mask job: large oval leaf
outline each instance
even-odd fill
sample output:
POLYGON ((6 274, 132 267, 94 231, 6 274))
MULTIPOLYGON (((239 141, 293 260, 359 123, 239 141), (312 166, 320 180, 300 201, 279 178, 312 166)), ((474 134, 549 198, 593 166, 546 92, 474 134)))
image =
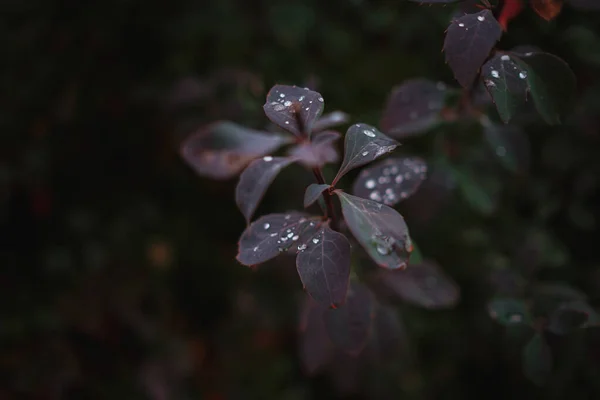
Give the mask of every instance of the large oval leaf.
POLYGON ((361 197, 366 198, 392 206, 409 197, 416 192, 426 176, 427 166, 425 162, 421 158, 415 157, 408 157, 406 158, 389 158, 368 168, 363 169, 356 180, 353 186, 353 194, 361 197))
POLYGON ((423 79, 410 80, 395 88, 393 90, 387 101, 380 125, 383 131, 394 137, 399 138, 423 133, 434 126, 441 121, 440 113, 444 106, 446 92, 447 88, 445 84, 441 82, 437 83, 423 79))
POLYGON ((216 179, 228 179, 238 174, 252 160, 274 151, 282 145, 290 142, 293 138, 280 135, 261 132, 243 127, 231 122, 224 121, 212 124, 196 133, 189 136, 182 144, 180 151, 185 161, 200 175, 216 179))
POLYGON ((269 92, 267 96, 266 102, 263 108, 267 117, 274 123, 286 130, 298 136, 309 136, 313 128, 313 125, 323 112, 324 106, 324 101, 322 97, 318 92, 312 91, 307 88, 302 88, 294 86, 280 85, 275 85, 269 92))
POLYGON ((444 50, 446 54, 446 60, 452 69, 457 80, 463 87, 469 88, 475 79, 481 66, 486 59, 496 43, 500 38, 502 34, 502 29, 490 10, 486 9, 478 13, 465 15, 453 21, 448 28, 444 43, 444 50))
POLYGON ((371 257, 379 266, 391 269, 405 268, 413 249, 408 230, 403 218, 396 210, 375 201, 360 198, 337 190, 335 193, 339 196, 341 202, 343 215, 350 231, 371 257))
POLYGON ((236 203, 248 222, 251 218, 255 210, 266 191, 279 172, 285 167, 294 162, 295 158, 277 157, 266 156, 261 159, 253 161, 244 171, 241 175, 239 182, 236 188, 236 203))
POLYGON ((347 238, 342 234, 334 231, 325 225, 320 228, 312 237, 307 239, 298 254, 296 261, 297 269, 304 287, 312 298, 318 303, 324 306, 338 307, 345 302, 350 274, 351 248, 347 238))
POLYGON ((353 125, 349 128, 346 134, 344 148, 344 158, 336 176, 333 181, 332 186, 336 184, 339 179, 349 171, 355 168, 366 164, 389 152, 393 151, 400 143, 388 137, 373 127, 363 123, 353 125))
POLYGON ((305 213, 292 212, 285 214, 270 214, 260 218, 248 226, 242 235, 238 244, 238 251, 237 260, 241 263, 248 266, 253 266, 269 260, 292 247, 303 243, 314 234, 319 227, 320 221, 314 218, 309 218, 305 213))
POLYGON ((289 153, 292 156, 296 158, 303 164, 310 168, 321 167, 328 163, 333 163, 338 161, 339 155, 337 150, 334 144, 341 135, 337 132, 333 131, 325 131, 315 134, 310 142, 305 142, 292 147, 289 153))

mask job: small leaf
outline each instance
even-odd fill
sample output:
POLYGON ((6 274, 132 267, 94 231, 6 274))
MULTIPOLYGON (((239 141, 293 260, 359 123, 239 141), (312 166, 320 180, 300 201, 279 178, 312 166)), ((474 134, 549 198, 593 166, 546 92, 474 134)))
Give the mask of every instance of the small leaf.
POLYGON ((481 77, 486 88, 493 100, 501 119, 504 123, 508 123, 526 100, 529 88, 529 84, 527 80, 527 71, 524 71, 509 54, 496 54, 482 66, 481 77))
POLYGON ((409 157, 405 158, 389 158, 368 168, 363 169, 354 183, 353 190, 354 195, 361 197, 366 198, 392 206, 409 197, 416 192, 426 177, 427 165, 421 158, 415 157, 409 157))
POLYGON ((356 239, 379 266, 391 269, 405 268, 413 248, 407 227, 402 216, 398 212, 391 208, 375 201, 359 198, 338 190, 334 192, 339 196, 341 202, 343 215, 348 227, 356 239))
POLYGON ((349 282, 351 253, 350 243, 343 234, 333 231, 327 226, 322 226, 313 236, 305 241, 304 248, 299 251, 296 261, 297 269, 303 284, 310 296, 318 303, 324 306, 338 307, 345 302, 349 282))
POLYGON ((440 113, 444 106, 447 89, 446 85, 442 82, 437 83, 423 79, 415 79, 407 81, 398 87, 394 88, 387 102, 380 125, 383 131, 387 132, 391 136, 398 138, 420 134, 430 129, 441 121, 440 113))
POLYGON ((304 201, 304 207, 306 208, 313 204, 321 195, 324 191, 330 188, 330 185, 326 184, 312 184, 307 187, 305 192, 304 201))
POLYGON ((576 301, 563 304, 555 310, 555 311, 550 317, 548 329, 554 333, 560 335, 565 335, 570 333, 577 329, 582 328, 587 323, 591 313, 594 313, 590 306, 582 302, 576 301))
POLYGON ((523 369, 526 376, 538 386, 543 386, 548 380, 552 372, 552 366, 553 360, 552 353, 550 348, 541 334, 537 332, 523 350, 523 369))
POLYGON ((338 180, 349 171, 353 169, 366 164, 385 154, 394 150, 399 144, 399 143, 383 134, 375 128, 366 124, 361 123, 353 125, 349 128, 346 134, 344 147, 344 158, 332 185, 334 187, 338 180))
POLYGON ((180 152, 185 161, 200 175, 216 179, 228 179, 238 174, 252 160, 274 151, 282 145, 290 142, 292 138, 274 134, 269 134, 240 126, 231 122, 224 121, 212 124, 196 133, 189 136, 182 144, 180 152))
POLYGON ((349 115, 341 111, 335 111, 324 115, 314 123, 313 132, 320 132, 335 126, 341 125, 347 123, 349 120, 349 115))
POLYGON ((511 125, 500 126, 489 123, 484 125, 484 136, 489 145, 504 167, 515 173, 520 172, 524 172, 529 169, 530 157, 530 144, 527 136, 520 127, 511 125))
POLYGON ((534 11, 541 17, 547 21, 552 20, 560 14, 563 4, 563 0, 531 0, 531 5, 534 11))
POLYGON ((488 304, 488 308, 491 318, 495 320, 501 324, 506 326, 523 323, 530 323, 531 319, 530 314, 524 302, 520 300, 509 298, 498 298, 493 300, 488 304))
POLYGON ((269 92, 267 96, 266 102, 263 108, 267 117, 274 123, 297 136, 310 136, 314 124, 323 112, 324 106, 324 102, 322 96, 317 92, 295 86, 275 85, 269 92))
POLYGON ((481 66, 486 59, 496 43, 500 38, 502 34, 502 29, 490 10, 486 9, 474 14, 468 14, 461 17, 452 22, 448 29, 444 43, 444 50, 446 54, 446 60, 452 69, 457 80, 463 87, 469 88, 475 79, 481 66))
POLYGON ((393 294, 410 303, 428 309, 442 309, 454 307, 458 301, 460 296, 460 292, 456 283, 434 262, 430 260, 426 260, 420 264, 412 264, 404 270, 390 271, 380 271, 379 279, 393 294))
POLYGON ((330 339, 335 346, 346 353, 353 355, 357 355, 361 352, 365 345, 369 336, 374 310, 374 302, 372 293, 364 286, 358 283, 353 282, 348 289, 347 302, 338 309, 330 309, 325 312, 324 317, 325 325, 330 339))
POLYGON ((289 155, 298 159, 301 163, 310 168, 321 167, 328 163, 334 163, 338 161, 339 155, 334 143, 341 136, 338 132, 332 131, 325 131, 315 134, 310 142, 305 142, 291 148, 289 155))
POLYGON ((313 301, 306 301, 304 313, 306 314, 306 320, 300 328, 301 333, 300 344, 300 355, 301 361, 308 374, 312 375, 322 369, 330 362, 332 354, 332 345, 329 339, 323 320, 323 309, 315 305, 313 301))
POLYGON ((236 188, 236 203, 248 222, 252 217, 253 213, 270 185, 277 175, 282 169, 295 161, 295 158, 277 157, 266 156, 261 159, 253 161, 242 173, 238 184, 236 188))
POLYGON ((238 251, 237 260, 244 265, 253 266, 269 260, 292 247, 304 242, 314 234, 319 227, 320 221, 314 219, 310 219, 305 213, 292 212, 285 214, 270 214, 260 218, 248 226, 243 233, 238 244, 238 251))

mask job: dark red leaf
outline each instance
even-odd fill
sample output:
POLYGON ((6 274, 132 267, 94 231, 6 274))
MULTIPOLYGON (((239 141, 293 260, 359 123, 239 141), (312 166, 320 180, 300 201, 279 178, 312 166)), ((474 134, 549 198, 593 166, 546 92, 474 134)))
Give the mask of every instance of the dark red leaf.
POLYGON ((330 185, 326 184, 312 184, 307 187, 305 192, 304 201, 304 207, 306 208, 313 204, 321 195, 324 191, 330 188, 330 185))
POLYGON ((531 0, 531 5, 533 9, 539 16, 548 21, 553 19, 560 14, 563 4, 563 0, 531 0))
POLYGON ((344 149, 344 158, 336 176, 332 184, 333 187, 340 178, 344 176, 347 172, 355 168, 366 164, 385 154, 394 150, 400 144, 396 141, 388 137, 370 125, 359 123, 350 127, 346 133, 344 149))
POLYGON ((341 350, 348 354, 355 355, 359 354, 363 349, 369 336, 374 312, 374 301, 372 293, 363 285, 354 281, 348 289, 348 293, 346 303, 338 309, 329 309, 324 314, 325 324, 329 337, 334 345, 341 350))
POLYGON ((444 108, 445 97, 447 90, 446 85, 442 82, 435 83, 424 79, 415 79, 406 82, 399 86, 394 88, 387 102, 380 125, 383 131, 396 138, 400 138, 423 133, 441 121, 440 112, 444 108))
POLYGON ((191 135, 182 143, 181 154, 185 161, 200 175, 216 179, 228 179, 238 174, 252 160, 274 151, 282 145, 290 142, 292 138, 281 135, 266 133, 246 128, 230 122, 225 121, 212 124, 196 133, 191 135))
POLYGON ((253 213, 270 185, 277 175, 282 169, 295 161, 294 158, 264 156, 263 158, 253 161, 242 173, 238 184, 236 188, 236 203, 248 222, 252 217, 253 213))
POLYGON ((427 165, 423 159, 416 157, 408 157, 406 158, 389 158, 368 168, 363 169, 354 183, 353 190, 354 195, 361 197, 366 198, 392 206, 409 197, 417 191, 423 181, 426 177, 427 165))
POLYGON ((371 257, 379 266, 391 269, 405 268, 413 248, 407 227, 402 216, 394 209, 374 201, 360 198, 338 190, 334 192, 340 197, 343 215, 350 231, 371 257))
POLYGON ((508 23, 522 12, 523 8, 523 0, 505 0, 502 10, 499 16, 498 21, 504 31, 506 31, 508 23))
POLYGON ((446 60, 452 69, 457 80, 463 87, 469 88, 475 79, 481 66, 486 59, 496 43, 500 38, 502 34, 502 29, 490 10, 485 9, 478 13, 465 15, 453 21, 448 28, 444 44, 444 50, 446 54, 446 60))
POLYGON ((347 123, 349 120, 349 116, 345 113, 341 111, 335 111, 324 115, 319 119, 315 123, 313 127, 313 132, 320 132, 324 130, 329 128, 347 123))
POLYGON ((345 302, 350 273, 351 249, 350 244, 344 235, 332 230, 327 225, 322 225, 320 229, 310 238, 306 240, 299 251, 296 261, 297 269, 304 287, 312 298, 318 303, 324 306, 338 307, 345 302))
POLYGON ((333 143, 341 136, 338 132, 332 131, 325 131, 315 134, 310 142, 305 142, 296 146, 292 147, 289 153, 292 156, 297 158, 303 164, 310 168, 321 167, 328 163, 338 162, 339 154, 333 143))
POLYGON ((238 251, 237 260, 241 263, 248 266, 253 266, 269 260, 292 247, 304 242, 314 234, 319 227, 321 221, 315 218, 309 218, 305 213, 292 212, 285 214, 272 214, 264 216, 249 225, 243 233, 238 244, 238 251))
POLYGON ((263 108, 268 118, 274 123, 286 130, 298 136, 310 136, 314 124, 323 112, 324 106, 324 102, 322 97, 318 92, 312 91, 307 88, 302 88, 294 86, 276 85, 269 92, 267 96, 266 102, 263 108))
POLYGON ((323 317, 324 309, 318 306, 311 300, 307 299, 302 312, 304 315, 304 319, 301 323, 300 329, 301 333, 300 342, 300 355, 301 361, 307 373, 311 375, 317 372, 328 364, 331 360, 333 347, 330 341, 324 324, 323 317))

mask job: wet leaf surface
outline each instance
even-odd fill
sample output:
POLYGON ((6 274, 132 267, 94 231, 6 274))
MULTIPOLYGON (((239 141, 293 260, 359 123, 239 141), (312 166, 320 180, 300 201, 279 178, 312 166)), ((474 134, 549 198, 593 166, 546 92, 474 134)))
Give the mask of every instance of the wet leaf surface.
POLYGON ((313 132, 320 132, 330 128, 344 124, 350 120, 349 115, 341 111, 335 111, 324 115, 315 122, 313 128, 313 132))
POLYGON ((353 194, 360 197, 383 203, 387 205, 392 206, 409 197, 416 192, 426 177, 427 167, 426 163, 421 158, 415 157, 407 157, 405 158, 390 158, 362 170, 355 182, 353 186, 353 194))
POLYGON ((267 117, 275 124, 297 136, 310 135, 314 124, 321 115, 324 108, 324 104, 323 97, 317 92, 295 86, 279 85, 275 85, 269 92, 267 96, 266 102, 263 108, 267 117))
POLYGON ((342 164, 332 184, 333 185, 350 170, 366 164, 394 150, 400 144, 396 141, 388 137, 370 125, 361 123, 353 125, 349 128, 345 136, 344 153, 342 164))
POLYGON ((259 203, 270 185, 281 170, 295 161, 295 159, 290 157, 276 157, 266 156, 262 158, 254 161, 242 172, 236 190, 236 203, 248 222, 251 218, 259 203))
POLYGON ((405 268, 413 248, 410 239, 408 229, 402 216, 394 209, 374 201, 350 195, 340 191, 335 192, 340 198, 343 215, 347 225, 354 236, 376 263, 382 267, 392 269, 405 268))
POLYGON ((488 310, 491 318, 495 320, 499 323, 506 326, 509 325, 524 323, 531 323, 531 317, 528 309, 526 305, 522 300, 510 298, 498 298, 491 301, 488 305, 488 310))
POLYGON ((182 144, 180 152, 185 161, 200 175, 215 179, 229 179, 236 175, 254 159, 261 157, 274 151, 283 145, 290 142, 293 138, 282 135, 261 132, 243 127, 227 121, 212 124, 187 138, 182 144))
POLYGON ((326 184, 312 184, 307 187, 305 192, 304 201, 304 207, 306 208, 313 204, 321 195, 324 191, 330 188, 330 185, 326 184))
POLYGON ((536 333, 523 350, 523 373, 533 382, 539 386, 543 386, 548 380, 551 375, 552 371, 553 358, 551 350, 541 333, 536 333))
POLYGON ((318 303, 324 306, 340 307, 345 301, 348 288, 350 273, 351 250, 350 243, 344 235, 331 229, 324 224, 313 236, 305 241, 303 247, 299 252, 296 261, 297 269, 301 280, 308 294, 318 303))
POLYGON ((339 159, 339 154, 335 145, 335 143, 341 136, 338 132, 332 131, 324 131, 313 135, 312 142, 302 143, 291 148, 290 153, 289 151, 290 156, 296 157, 301 163, 310 168, 317 167, 322 167, 328 163, 336 163, 339 159))
POLYGON ((453 71, 457 80, 462 86, 466 88, 470 87, 477 75, 480 68, 497 42, 500 38, 502 34, 502 29, 490 10, 485 9, 478 13, 465 15, 453 21, 448 28, 444 44, 444 50, 446 54, 446 60, 453 71))

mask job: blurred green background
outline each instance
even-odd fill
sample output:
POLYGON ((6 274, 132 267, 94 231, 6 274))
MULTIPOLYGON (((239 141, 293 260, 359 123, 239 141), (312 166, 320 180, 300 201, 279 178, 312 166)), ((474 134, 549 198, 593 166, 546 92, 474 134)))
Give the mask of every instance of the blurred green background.
MULTIPOLYGON (((556 21, 545 22, 528 9, 511 23, 499 46, 505 50, 519 44, 533 44, 568 61, 578 78, 578 100, 562 126, 547 126, 537 118, 527 119, 521 125, 530 144, 514 151, 523 166, 516 174, 504 170, 482 142, 480 128, 469 122, 445 126, 403 143, 400 154, 419 154, 435 164, 440 138, 461 150, 460 168, 478 177, 458 183, 444 167, 437 168, 436 183, 399 207, 424 255, 437 261, 461 286, 461 300, 454 310, 432 311, 400 306, 407 333, 404 356, 393 368, 373 367, 354 376, 340 366, 336 380, 325 374, 307 377, 298 357, 298 307, 304 295, 292 259, 280 259, 253 271, 235 262, 236 242, 245 225, 233 197, 236 180, 217 182, 196 176, 177 154, 181 139, 204 124, 223 118, 263 130, 268 124, 261 110, 267 90, 275 83, 309 85, 324 95, 326 111, 343 110, 351 115, 351 121, 377 124, 390 89, 406 79, 421 77, 456 85, 441 51, 445 30, 456 8, 429 7, 399 0, 219 0, 145 1, 5 0, 0 8, 0 123, 0 399, 327 399, 341 397, 383 399, 549 398, 600 399, 600 352, 597 344, 583 351, 580 342, 600 343, 598 333, 591 328, 573 340, 559 340, 554 379, 547 388, 537 388, 522 376, 519 340, 489 318, 486 306, 498 283, 489 277, 511 275, 567 282, 587 293, 593 306, 600 302, 599 216, 600 128, 600 13, 565 8, 556 21), (358 383, 353 394, 344 390, 344 383, 358 383)), ((294 166, 277 179, 257 214, 301 208, 304 189, 313 176, 294 166)), ((335 168, 324 171, 330 180, 335 168)))

